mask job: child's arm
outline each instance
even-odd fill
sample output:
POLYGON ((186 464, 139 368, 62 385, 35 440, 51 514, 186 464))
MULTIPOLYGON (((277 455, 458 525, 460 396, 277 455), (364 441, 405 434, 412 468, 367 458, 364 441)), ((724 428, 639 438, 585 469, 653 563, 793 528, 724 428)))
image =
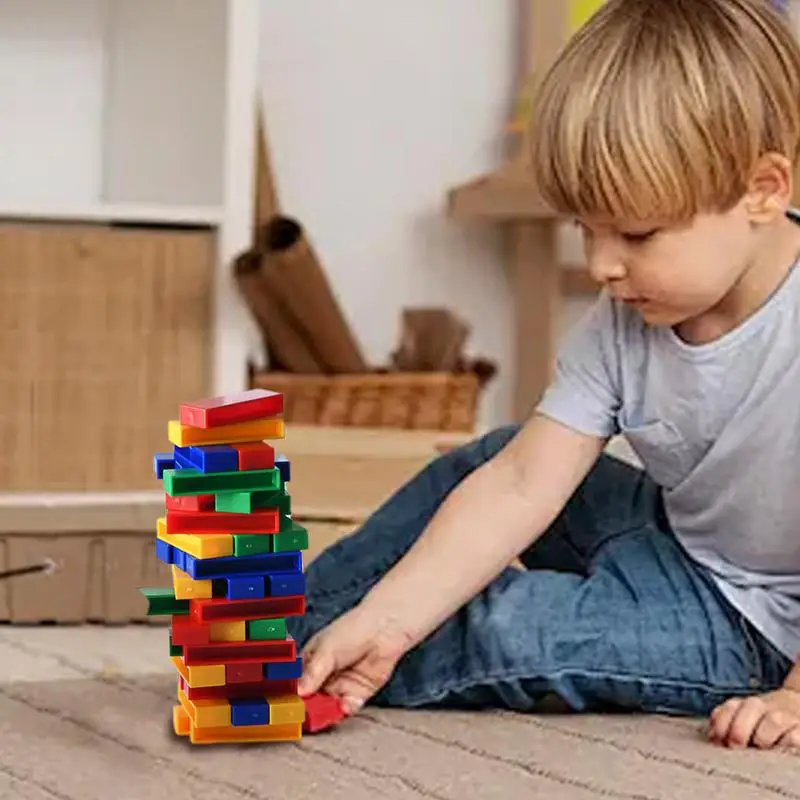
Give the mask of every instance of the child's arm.
POLYGON ((605 440, 579 433, 543 416, 534 416, 512 442, 492 460, 474 472, 453 491, 413 548, 362 601, 363 608, 388 621, 407 638, 410 647, 419 642, 496 577, 524 549, 544 533, 582 481, 602 451, 605 440))

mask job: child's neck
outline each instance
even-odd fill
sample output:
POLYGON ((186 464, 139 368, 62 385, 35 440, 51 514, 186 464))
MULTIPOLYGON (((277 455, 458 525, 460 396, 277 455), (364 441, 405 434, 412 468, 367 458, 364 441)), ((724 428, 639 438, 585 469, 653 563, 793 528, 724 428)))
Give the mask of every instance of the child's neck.
POLYGON ((685 341, 698 345, 716 340, 737 327, 765 304, 786 279, 800 255, 800 225, 788 218, 782 217, 764 237, 765 244, 749 267, 744 271, 735 285, 718 305, 701 315, 678 326, 678 333, 685 341))

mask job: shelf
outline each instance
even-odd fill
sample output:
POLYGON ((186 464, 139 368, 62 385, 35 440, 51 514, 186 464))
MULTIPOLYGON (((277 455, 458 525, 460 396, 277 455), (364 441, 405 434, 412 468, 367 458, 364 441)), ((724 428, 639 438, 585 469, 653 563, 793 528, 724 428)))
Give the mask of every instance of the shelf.
POLYGON ((510 222, 524 220, 555 220, 559 217, 543 200, 532 180, 522 173, 518 167, 510 165, 493 173, 483 176, 450 190, 447 195, 448 211, 453 218, 465 220, 480 220, 498 222, 510 222))
POLYGON ((157 226, 192 227, 217 227, 223 223, 223 208, 183 207, 115 204, 75 205, 27 205, 19 204, 11 206, 0 202, 0 220, 30 220, 75 223, 140 224, 148 224, 157 226))

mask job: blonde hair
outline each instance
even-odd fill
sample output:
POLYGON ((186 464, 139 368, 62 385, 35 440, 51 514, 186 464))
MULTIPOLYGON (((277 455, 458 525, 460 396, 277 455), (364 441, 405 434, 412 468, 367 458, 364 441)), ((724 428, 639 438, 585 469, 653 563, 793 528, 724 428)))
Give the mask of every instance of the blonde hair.
POLYGON ((686 221, 699 212, 726 211, 743 196, 758 159, 771 152, 783 155, 795 165, 800 147, 800 48, 787 24, 766 0, 609 0, 570 41, 541 83, 535 98, 530 138, 533 173, 544 199, 562 214, 573 216, 604 216, 612 219, 686 221))

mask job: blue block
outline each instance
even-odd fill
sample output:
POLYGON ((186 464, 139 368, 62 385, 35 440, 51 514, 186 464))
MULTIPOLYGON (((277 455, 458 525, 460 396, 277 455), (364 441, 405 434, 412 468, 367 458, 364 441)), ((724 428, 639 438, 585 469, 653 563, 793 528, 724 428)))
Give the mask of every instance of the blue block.
POLYGON ((175 459, 185 463, 187 468, 193 468, 204 474, 209 474, 223 472, 233 472, 238 471, 238 451, 227 445, 202 445, 204 446, 174 447, 174 455, 175 459))
POLYGON ((237 600, 259 598, 265 598, 265 580, 264 576, 256 575, 248 575, 244 576, 232 577, 227 578, 227 589, 226 598, 232 600, 237 600))
POLYGON ((186 570, 186 559, 189 555, 187 553, 172 546, 171 548, 172 552, 173 563, 181 570, 185 572, 186 570))
POLYGON ((302 658, 297 658, 295 662, 277 662, 264 664, 264 678, 268 680, 292 680, 301 678, 303 669, 302 658))
POLYGON ((210 579, 240 576, 266 575, 277 572, 295 572, 302 571, 302 553, 298 551, 283 553, 271 553, 248 556, 232 556, 204 559, 198 559, 174 547, 176 560, 182 558, 185 566, 178 566, 194 579, 210 579))
POLYGON ((269 724, 269 706, 266 698, 231 698, 229 701, 231 712, 231 725, 237 727, 242 726, 261 725, 265 725, 269 724))
POLYGON ((281 596, 290 596, 303 595, 305 592, 305 576, 302 572, 275 573, 265 576, 268 596, 276 597, 281 596))
POLYGON ((280 455, 275 457, 275 467, 279 470, 282 482, 290 482, 291 478, 290 460, 284 455, 280 455))
POLYGON ((176 464, 172 454, 168 453, 157 453, 154 457, 154 471, 158 480, 162 480, 164 470, 169 469, 175 469, 177 465, 176 464))
POLYGON ((174 564, 174 555, 172 546, 160 539, 155 539, 155 549, 156 557, 161 561, 169 565, 174 564))
POLYGON ((176 446, 173 455, 175 464, 178 469, 195 469, 194 465, 188 458, 185 452, 188 448, 180 448, 176 446))

